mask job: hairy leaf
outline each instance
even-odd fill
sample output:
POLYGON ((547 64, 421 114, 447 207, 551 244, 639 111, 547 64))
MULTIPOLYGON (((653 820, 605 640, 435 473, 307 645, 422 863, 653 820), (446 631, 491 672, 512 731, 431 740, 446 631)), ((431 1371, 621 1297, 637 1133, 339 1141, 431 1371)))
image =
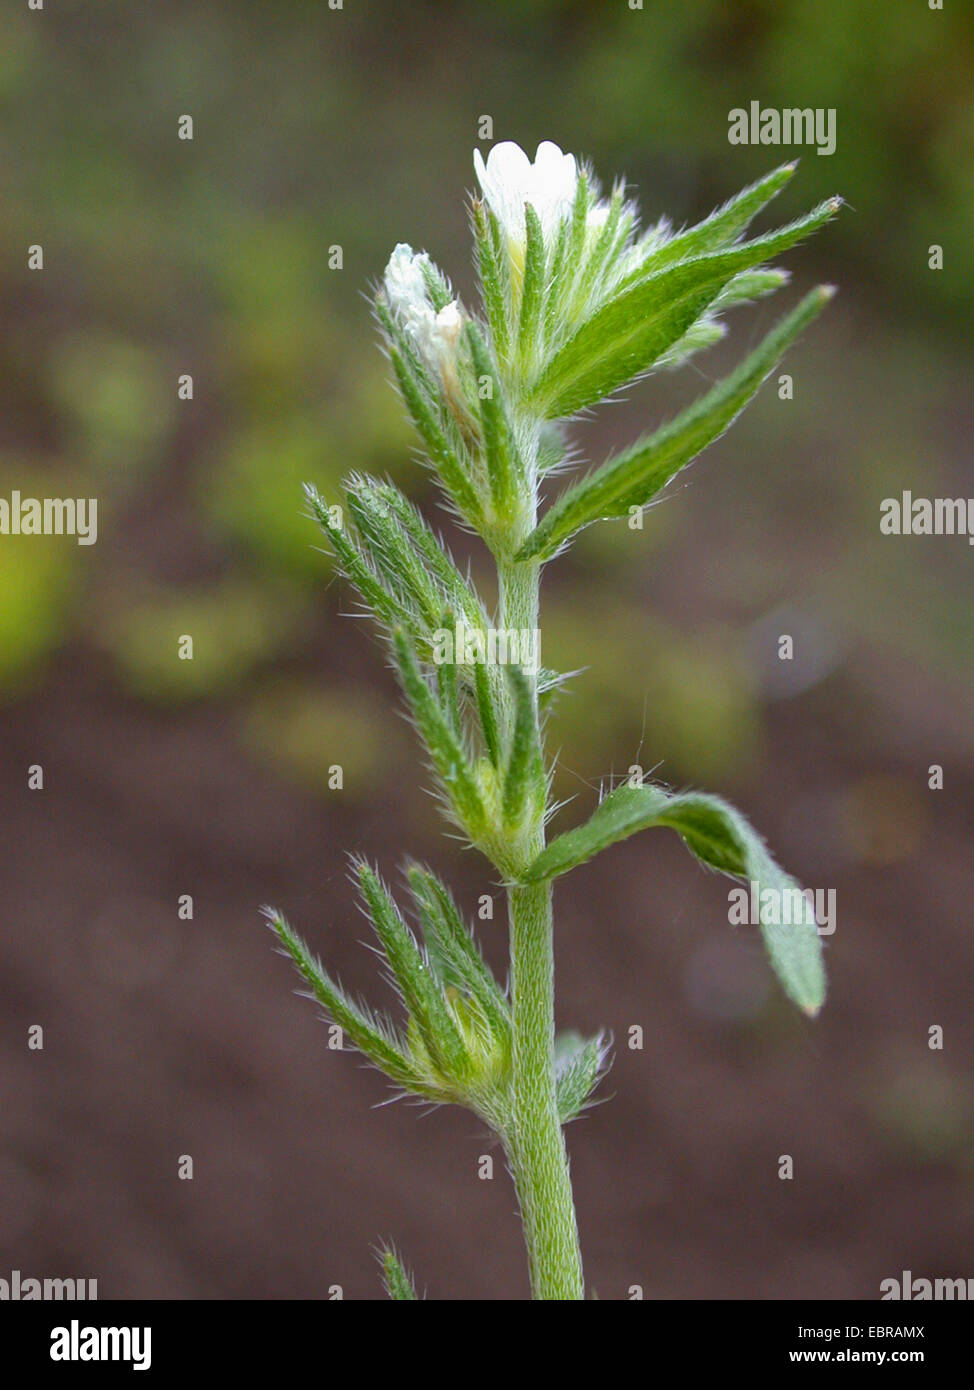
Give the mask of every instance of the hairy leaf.
POLYGON ((411 1018, 415 1021, 429 1055, 442 1073, 449 1079, 462 1077, 467 1067, 467 1055, 459 1032, 448 1011, 440 990, 409 929, 383 883, 367 863, 361 859, 357 865, 360 886, 373 925, 411 1018))
POLYGON ((564 1125, 580 1112, 600 1079, 606 1057, 606 1046, 602 1033, 587 1040, 574 1031, 558 1035, 555 1041, 555 1074, 556 1100, 560 1122, 564 1125))
POLYGON ((544 774, 539 745, 536 714, 528 681, 519 667, 510 666, 506 668, 513 690, 515 702, 515 717, 514 728, 503 785, 503 815, 505 826, 512 829, 516 827, 527 804, 538 801, 544 790, 544 774))
POLYGON ((587 321, 546 366, 532 393, 533 404, 548 418, 566 417, 596 402, 650 368, 687 331, 692 323, 715 299, 734 276, 782 252, 833 216, 841 204, 834 198, 776 232, 727 250, 688 259, 641 280, 629 289, 613 297, 587 321))
POLYGON ((797 166, 793 161, 778 168, 741 191, 699 224, 668 239, 659 249, 652 253, 642 268, 643 274, 647 270, 655 272, 678 261, 701 255, 721 248, 741 234, 753 218, 789 181, 797 166))
POLYGON ((447 982, 467 991, 479 1004, 496 1037, 506 1041, 510 1036, 510 1014, 506 997, 483 958, 471 933, 465 925, 452 895, 440 879, 429 870, 411 862, 407 867, 407 876, 430 952, 442 962, 447 975, 447 982))
POLYGON ((674 475, 723 432, 753 396, 799 333, 816 317, 833 292, 829 287, 818 287, 772 329, 759 346, 732 373, 684 411, 654 433, 613 458, 569 488, 552 505, 519 551, 517 559, 549 558, 562 543, 582 527, 598 519, 626 516, 631 507, 645 505, 674 475))
MULTIPOLYGON (((646 828, 665 827, 675 829, 698 859, 725 874, 757 884, 759 894, 768 889, 782 905, 801 889, 775 862, 758 834, 739 812, 719 797, 695 792, 674 794, 656 786, 633 787, 626 785, 607 795, 587 823, 556 838, 521 877, 524 883, 535 883, 560 876, 609 846, 646 828)), ((762 922, 761 929, 770 960, 787 995, 808 1015, 817 1014, 825 998, 825 978, 821 942, 815 922, 806 919, 795 925, 762 922)))
POLYGON ((397 1083, 416 1090, 418 1080, 411 1062, 406 1056, 403 1044, 391 1024, 350 999, 336 982, 329 976, 301 938, 293 931, 284 917, 274 909, 264 909, 268 923, 315 997, 358 1049, 377 1067, 397 1083))
POLYGON ((509 334, 506 306, 508 288, 502 267, 503 262, 495 252, 494 236, 490 223, 497 221, 483 203, 478 200, 473 203, 473 216, 476 250, 477 266, 483 293, 483 301, 494 347, 499 361, 506 361, 509 350, 509 334))
POLYGON ((444 425, 423 386, 415 365, 401 349, 390 345, 389 355, 403 401, 426 448, 443 486, 459 512, 474 526, 483 522, 483 510, 478 495, 468 476, 459 452, 454 446, 444 425))
POLYGON ((383 1284, 390 1301, 417 1301, 414 1284, 395 1249, 390 1246, 380 1250, 383 1284))
POLYGON ((485 824, 484 806, 463 744, 432 693, 420 669, 413 646, 403 629, 397 629, 393 634, 394 655, 402 686, 417 726, 430 753, 432 761, 458 816, 472 838, 477 839, 485 824))
POLYGON ((480 408, 485 458, 492 501, 496 512, 503 517, 512 515, 517 499, 517 480, 521 471, 513 436, 508 419, 499 374, 476 324, 468 320, 465 333, 480 391, 480 408))

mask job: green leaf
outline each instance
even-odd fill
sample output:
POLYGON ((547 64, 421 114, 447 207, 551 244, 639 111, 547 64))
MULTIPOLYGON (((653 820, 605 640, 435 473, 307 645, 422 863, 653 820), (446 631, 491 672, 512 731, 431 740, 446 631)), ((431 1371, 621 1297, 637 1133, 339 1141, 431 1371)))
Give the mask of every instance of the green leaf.
POLYGON ((590 204, 588 177, 584 169, 579 169, 572 211, 571 226, 567 257, 563 275, 570 293, 579 266, 581 262, 587 235, 587 227, 590 204))
POLYGON ((400 350, 390 344, 389 355, 403 401, 424 443, 446 492, 462 515, 475 526, 483 521, 483 513, 479 498, 465 471, 458 452, 453 446, 426 393, 415 370, 400 350))
POLYGON ((515 705, 515 722, 503 785, 502 812, 505 827, 512 831, 518 826, 527 803, 533 813, 543 803, 545 780, 538 735, 537 720, 528 680, 521 668, 513 665, 505 668, 514 693, 515 705))
POLYGON ((418 1301, 413 1281, 403 1265, 400 1257, 393 1247, 387 1246, 380 1251, 383 1284, 390 1301, 418 1301))
POLYGON ((361 550, 346 530, 333 522, 328 505, 311 484, 306 484, 304 490, 314 516, 329 540, 343 573, 354 584, 362 598, 373 611, 376 617, 390 625, 399 623, 412 628, 414 617, 396 596, 387 590, 383 581, 375 572, 361 550))
POLYGON ((478 200, 473 203, 473 218, 475 238, 477 268, 483 293, 483 303, 498 361, 506 361, 509 350, 509 337, 507 315, 507 293, 488 220, 494 214, 489 213, 484 204, 478 200))
POLYGON ((510 1038, 510 1013, 505 995, 483 958, 473 937, 464 923, 450 891, 431 871, 415 863, 408 863, 406 873, 430 952, 443 963, 448 983, 465 990, 477 1001, 495 1036, 507 1045, 510 1038))
POLYGON ((556 1100, 560 1123, 565 1124, 581 1111, 602 1075, 606 1056, 606 1045, 602 1033, 587 1040, 575 1031, 557 1035, 555 1042, 555 1074, 556 1100))
MULTIPOLYGON (((393 484, 363 478, 360 482, 368 485, 372 508, 375 513, 384 512, 386 518, 397 524, 407 545, 412 548, 424 574, 428 573, 438 590, 430 600, 438 606, 447 605, 457 610, 469 626, 485 626, 486 619, 479 600, 447 550, 427 524, 416 506, 393 484)), ((409 573, 415 573, 411 564, 409 573)))
POLYGON ((780 289, 790 281, 790 273, 780 268, 760 268, 743 272, 734 277, 712 304, 711 311, 717 313, 727 308, 760 299, 780 289))
POLYGON ((682 364, 692 355, 713 345, 725 336, 726 330, 723 324, 712 317, 712 309, 707 311, 697 319, 683 336, 659 358, 656 365, 660 367, 672 368, 682 364))
POLYGON ((354 1044, 373 1064, 398 1083, 412 1090, 421 1089, 421 1083, 410 1060, 406 1057, 403 1044, 391 1024, 350 999, 337 982, 333 981, 299 936, 292 930, 285 918, 274 909, 264 908, 264 915, 279 941, 318 1001, 354 1044))
MULTIPOLYGON (((459 737, 462 726, 456 662, 445 661, 437 664, 435 669, 438 702, 453 733, 459 737)), ((447 614, 441 624, 445 630, 450 630, 453 625, 453 614, 447 614)))
POLYGON ((413 646, 404 630, 396 629, 393 634, 393 647, 396 664, 405 695, 418 728, 428 748, 435 768, 461 822, 473 839, 478 839, 485 825, 484 806, 464 747, 432 693, 419 667, 413 646))
POLYGON ((434 311, 438 312, 452 302, 454 295, 446 278, 436 265, 427 259, 421 262, 421 271, 426 287, 428 295, 434 311))
POLYGON ((499 762, 500 750, 497 718, 488 670, 485 662, 474 662, 474 684, 476 701, 485 750, 492 764, 497 767, 499 762))
POLYGON ((398 596, 421 628, 433 629, 439 622, 443 606, 443 595, 433 582, 426 566, 407 539, 388 503, 369 478, 354 475, 346 482, 346 501, 374 571, 385 577, 389 591, 398 596))
POLYGON ((747 187, 699 224, 671 238, 649 256, 642 268, 643 274, 649 269, 654 273, 676 262, 717 250, 741 234, 756 214, 773 199, 792 177, 797 166, 796 162, 790 162, 776 169, 766 176, 747 187))
MULTIPOLYGON (((617 250, 617 235, 620 229, 624 207, 624 188, 620 186, 614 190, 610 201, 608 214, 593 248, 584 263, 578 287, 575 293, 576 302, 584 305, 595 291, 602 275, 617 250)), ((624 236, 628 233, 631 218, 627 218, 626 225, 622 230, 624 236)))
POLYGON ((799 333, 815 318, 834 293, 831 287, 818 287, 772 329, 757 348, 730 375, 659 430, 613 458, 566 490, 552 505, 515 557, 519 560, 550 557, 574 532, 596 520, 627 515, 631 507, 645 505, 687 464, 724 431, 753 396, 799 333))
MULTIPOLYGON (((556 838, 521 877, 523 883, 536 883, 562 875, 611 845, 645 828, 668 827, 677 831, 697 858, 723 873, 757 884, 759 894, 769 889, 783 905, 784 895, 799 892, 798 885, 774 862, 763 841, 740 813, 720 798, 698 792, 674 794, 655 786, 632 787, 625 785, 606 796, 587 823, 556 838)), ((807 919, 796 925, 762 923, 761 929, 770 960, 787 995, 807 1014, 816 1015, 825 999, 825 977, 821 943, 816 925, 807 919)))
POLYGON ((384 885, 365 860, 358 860, 357 869, 362 893, 373 925, 411 1018, 415 1021, 427 1051, 435 1064, 445 1077, 450 1080, 462 1078, 467 1070, 467 1055, 459 1032, 448 1011, 440 990, 409 929, 384 885))
POLYGON ((502 517, 510 516, 516 507, 518 492, 515 475, 520 469, 512 432, 509 425, 499 374, 477 326, 469 320, 464 329, 478 383, 478 390, 484 449, 492 501, 496 513, 502 517), (483 391, 484 379, 488 384, 487 393, 483 391))
POLYGON ((834 198, 780 230, 728 250, 684 261, 646 278, 610 300, 594 314, 551 359, 532 391, 532 404, 548 418, 566 417, 596 402, 650 368, 681 337, 734 276, 782 252, 833 216, 841 204, 834 198))
POLYGON ((564 310, 565 287, 564 268, 568 248, 570 224, 567 219, 561 219, 547 278, 547 292, 544 310, 544 318, 540 336, 542 348, 549 343, 559 319, 564 310))
POLYGON ((530 362, 537 344, 546 277, 545 273, 546 253, 543 232, 539 217, 530 203, 525 203, 526 230, 527 234, 523 283, 521 299, 518 341, 518 353, 522 363, 530 362))

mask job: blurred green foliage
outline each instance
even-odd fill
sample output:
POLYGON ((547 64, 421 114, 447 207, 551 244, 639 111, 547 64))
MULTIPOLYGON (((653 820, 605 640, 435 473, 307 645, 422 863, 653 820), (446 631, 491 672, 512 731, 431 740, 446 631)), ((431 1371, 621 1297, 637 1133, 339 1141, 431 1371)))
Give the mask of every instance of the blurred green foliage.
POLYGON ((295 595, 290 594, 290 602, 276 602, 267 586, 230 580, 199 589, 164 591, 150 598, 134 599, 105 621, 100 640, 114 657, 121 687, 148 700, 170 703, 221 695, 238 688, 249 674, 272 657, 286 651, 302 611, 295 595))
MULTIPOLYGON (((291 739, 266 729, 335 715, 291 691, 272 720, 261 722, 253 686, 307 628, 301 592, 338 611, 339 590, 304 518, 300 484, 310 479, 329 495, 350 469, 394 473, 421 498, 425 487, 362 297, 398 239, 426 247, 469 291, 469 242, 462 198, 481 116, 492 116, 495 139, 553 139, 632 179, 645 216, 690 220, 784 157, 782 150, 728 146, 727 111, 747 103, 837 107, 838 148, 828 159, 807 151, 799 174, 801 206, 840 191, 854 209, 794 265, 811 281, 810 256, 827 256, 869 346, 837 337, 788 414, 788 452, 805 450, 811 477, 803 526, 821 525, 827 566, 773 551, 796 475, 775 484, 782 416, 757 413, 726 460, 769 461, 741 496, 739 469, 714 488, 715 508, 733 508, 742 546, 708 554, 714 613, 685 636, 674 608, 652 612, 634 595, 693 549, 701 515, 674 501, 635 538, 611 529, 585 536, 564 590, 553 575, 548 660, 591 666, 556 712, 566 763, 588 779, 605 773, 607 728, 616 769, 640 755, 666 775, 708 778, 748 765, 759 739, 759 701, 737 659, 734 633, 752 614, 721 609, 727 593, 776 604, 772 585, 811 583, 834 618, 898 644, 930 635, 931 653, 955 664, 971 660, 961 555, 919 575, 907 549, 861 545, 890 479, 956 481, 958 401, 974 300, 969 234, 974 191, 971 9, 852 0, 823 9, 804 0, 646 0, 641 12, 602 0, 462 0, 451 6, 357 0, 338 13, 318 3, 96 8, 71 0, 42 12, 11 9, 0 48, 0 154, 5 172, 0 217, 0 294, 6 331, 0 344, 0 460, 13 488, 55 469, 72 477, 71 491, 100 497, 101 537, 82 562, 73 540, 0 540, 0 688, 23 692, 64 640, 89 633, 110 650, 119 687, 153 700, 238 696, 250 713, 240 726, 292 766, 291 739), (194 661, 175 661, 174 634, 195 636, 194 661), (44 244, 44 272, 27 271, 26 247, 44 244), (945 271, 927 270, 929 243, 944 245, 945 271), (194 116, 194 140, 175 138, 181 114, 194 116), (193 375, 193 400, 177 399, 178 376, 193 375), (900 324, 904 304, 914 317, 904 342, 900 324), (758 540, 772 537, 762 571, 758 540)), ((749 342, 754 322, 734 323, 735 351, 749 342)), ((584 427, 585 450, 601 456, 600 433, 584 427)), ((667 412, 671 382, 663 378, 653 399, 667 412)), ((363 713, 362 758, 374 744, 363 713)))
POLYGON ((58 538, 28 536, 0 537, 0 694, 16 694, 28 688, 44 660, 67 635, 72 611, 75 551, 58 538))
POLYGON ((621 607, 618 600, 590 588, 555 592, 548 598, 543 627, 543 663, 558 670, 580 671, 557 701, 551 720, 551 747, 562 748, 556 792, 566 796, 578 790, 577 778, 596 783, 611 771, 618 778, 624 778, 635 765, 648 775, 656 767, 662 781, 720 781, 755 755, 759 737, 755 692, 739 647, 730 633, 703 629, 686 635, 635 606, 621 607))
POLYGON ((241 728, 244 745, 286 771, 314 791, 322 794, 339 791, 353 802, 371 802, 382 787, 388 787, 414 751, 406 745, 398 726, 390 725, 388 704, 370 690, 353 686, 324 690, 291 681, 258 691, 244 712, 241 728))

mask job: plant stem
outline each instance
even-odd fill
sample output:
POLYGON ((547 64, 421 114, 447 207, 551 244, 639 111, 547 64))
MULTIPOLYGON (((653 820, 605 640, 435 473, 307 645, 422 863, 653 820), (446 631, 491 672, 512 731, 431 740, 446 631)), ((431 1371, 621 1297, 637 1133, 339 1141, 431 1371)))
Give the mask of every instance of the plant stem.
MULTIPOLYGON (((517 1190, 529 1260, 533 1297, 544 1300, 576 1300, 584 1298, 581 1258, 565 1143, 556 1105, 554 1070, 554 974, 552 892, 550 883, 509 889, 510 948, 513 1046, 513 1121, 505 1142, 517 1190)), ((499 562, 501 627, 533 630, 538 623, 539 567, 532 563, 499 562)), ((544 820, 540 814, 523 847, 532 857, 544 847, 544 820)), ((528 673, 535 713, 536 735, 540 741, 536 676, 528 673)), ((504 710, 509 732, 512 711, 504 710)))

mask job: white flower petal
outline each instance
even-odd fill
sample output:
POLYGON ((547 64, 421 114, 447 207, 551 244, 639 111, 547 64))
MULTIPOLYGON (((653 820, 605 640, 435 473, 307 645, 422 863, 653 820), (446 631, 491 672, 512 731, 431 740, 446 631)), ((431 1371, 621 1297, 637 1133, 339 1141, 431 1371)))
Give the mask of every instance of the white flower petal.
POLYGON ((538 215, 546 241, 553 236, 562 220, 570 214, 577 186, 577 164, 574 155, 563 153, 555 143, 546 141, 539 144, 533 164, 519 146, 513 142, 502 142, 492 147, 485 163, 478 149, 474 153, 474 166, 485 199, 510 241, 522 247, 526 239, 524 205, 529 201, 538 215))

